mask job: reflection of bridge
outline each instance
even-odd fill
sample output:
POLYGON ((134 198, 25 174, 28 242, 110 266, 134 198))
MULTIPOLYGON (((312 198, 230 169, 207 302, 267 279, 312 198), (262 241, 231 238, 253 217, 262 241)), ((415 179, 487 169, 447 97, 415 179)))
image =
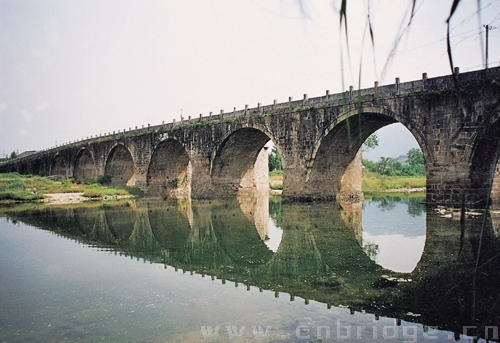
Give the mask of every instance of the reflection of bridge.
MULTIPOLYGON (((398 122, 404 125, 413 135, 423 151, 427 173, 427 202, 432 203, 460 204, 464 193, 467 203, 477 205, 486 200, 492 180, 500 180, 498 172, 492 177, 497 161, 498 139, 500 128, 498 113, 500 90, 499 81, 500 67, 456 75, 456 84, 451 76, 428 78, 425 74, 421 80, 384 86, 338 94, 326 94, 321 97, 293 101, 224 113, 139 129, 118 131, 108 135, 71 143, 16 160, 0 167, 0 171, 12 171, 44 175, 60 175, 78 178, 94 178, 98 175, 110 175, 113 183, 140 187, 151 195, 178 196, 190 192, 193 198, 218 197, 232 195, 242 188, 253 187, 255 182, 255 160, 268 140, 273 141, 282 157, 284 171, 283 200, 335 199, 342 192, 354 194, 360 191, 360 180, 347 180, 351 174, 346 172, 353 162, 364 140, 379 128, 398 122)), ((495 181, 492 194, 494 201, 500 202, 500 183, 495 181)))
MULTIPOLYGON (((352 311, 360 311, 438 326, 461 333, 462 325, 498 325, 500 310, 494 306, 491 297, 499 293, 498 257, 500 246, 489 224, 483 239, 481 264, 477 289, 472 289, 471 261, 475 261, 478 242, 473 222, 468 223, 461 232, 459 222, 428 215, 426 245, 420 261, 412 273, 403 275, 384 270, 365 255, 358 242, 360 226, 353 230, 338 204, 330 202, 327 215, 324 207, 294 204, 283 204, 283 237, 276 254, 267 248, 256 229, 254 208, 243 211, 238 202, 200 201, 194 203, 178 201, 174 203, 131 203, 127 206, 59 209, 52 207, 9 215, 30 224, 128 255, 140 257, 180 269, 238 283, 290 294, 292 300, 296 297, 322 302, 330 306, 349 306, 352 311), (385 274, 414 281, 397 284, 381 276, 385 274), (478 316, 472 320, 470 316, 473 296, 478 316)), ((352 219, 356 214, 350 213, 347 217, 352 219)))

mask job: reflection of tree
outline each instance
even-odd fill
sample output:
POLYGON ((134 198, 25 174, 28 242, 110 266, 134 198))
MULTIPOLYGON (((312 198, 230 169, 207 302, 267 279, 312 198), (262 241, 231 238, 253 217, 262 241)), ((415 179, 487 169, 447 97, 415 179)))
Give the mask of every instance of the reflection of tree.
POLYGON ((401 200, 399 197, 381 197, 380 200, 379 205, 377 206, 380 210, 385 211, 389 211, 395 208, 396 206, 401 200))
POLYGON ((413 217, 415 217, 422 216, 425 210, 425 206, 421 203, 422 199, 423 198, 417 197, 415 198, 409 198, 407 199, 408 209, 408 214, 413 217))
POLYGON ((363 245, 363 250, 368 257, 374 261, 375 261, 379 251, 379 246, 376 244, 368 242, 367 244, 363 245))
POLYGON ((282 228, 283 228, 283 213, 282 208, 281 197, 271 197, 269 200, 269 212, 270 216, 273 220, 277 227, 282 228))

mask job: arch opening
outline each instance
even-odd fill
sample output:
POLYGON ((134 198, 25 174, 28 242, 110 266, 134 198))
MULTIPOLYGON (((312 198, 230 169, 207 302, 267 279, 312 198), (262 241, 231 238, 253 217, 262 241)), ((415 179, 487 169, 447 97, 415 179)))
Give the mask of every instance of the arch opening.
MULTIPOLYGON (((313 162, 308 175, 308 184, 311 193, 318 194, 321 199, 335 199, 342 208, 342 217, 347 226, 353 229, 360 245, 367 256, 385 268, 407 272, 415 267, 421 257, 425 241, 425 223, 419 227, 418 233, 411 237, 406 220, 405 225, 397 225, 400 232, 376 231, 382 227, 391 227, 396 221, 378 208, 377 218, 365 217, 364 207, 373 200, 374 192, 383 191, 396 187, 413 188, 413 181, 420 186, 418 202, 423 201, 425 196, 426 172, 424 155, 413 133, 393 116, 380 113, 362 113, 352 115, 335 125, 326 135, 313 156, 313 162), (382 156, 386 162, 392 162, 390 171, 387 166, 377 174, 371 175, 367 166, 381 167, 380 160, 382 156), (406 154, 412 149, 418 150, 418 167, 408 165, 406 154), (415 244, 415 248, 407 256, 396 248, 410 242, 415 244), (365 145, 370 142, 373 136, 380 138, 374 149, 366 149, 365 145), (406 261, 405 265, 392 265, 392 261, 406 261), (372 177, 372 184, 366 181, 367 176, 372 177), (375 163, 366 159, 377 158, 375 163), (389 176, 395 177, 392 184, 389 176), (391 244, 399 240, 402 244, 391 244), (412 174, 416 170, 420 172, 412 174), (403 155, 404 159, 399 160, 403 155)), ((399 204, 395 208, 403 207, 401 211, 395 214, 396 218, 401 218, 406 215, 404 207, 410 207, 407 203, 399 204)))
POLYGON ((79 152, 79 153, 76 159, 75 167, 74 172, 74 177, 77 179, 97 179, 97 171, 94 160, 92 156, 88 150, 84 149, 79 152))
POLYGON ((33 174, 36 175, 41 176, 45 176, 44 167, 44 166, 41 160, 39 159, 37 159, 34 164, 33 167, 33 174))
POLYGON ((259 130, 251 128, 244 128, 234 132, 224 140, 217 152, 212 165, 212 169, 211 173, 214 196, 225 197, 247 193, 254 193, 269 192, 269 170, 268 143, 270 139, 265 133, 259 130))
POLYGON ((335 199, 340 202, 359 202, 362 198, 362 159, 361 148, 364 141, 374 132, 380 128, 396 122, 394 118, 373 112, 368 116, 363 113, 349 116, 332 128, 321 142, 313 157, 313 162, 307 177, 307 181, 310 189, 320 199, 335 199))
POLYGON ((50 175, 53 176, 58 176, 66 178, 67 176, 67 171, 66 164, 62 156, 60 155, 56 155, 53 160, 52 162, 52 166, 50 175))
POLYGON ((147 192, 149 196, 157 196, 177 198, 190 196, 191 189, 192 169, 189 156, 186 150, 182 144, 174 140, 168 140, 163 142, 155 149, 150 162, 147 175, 147 192))
POLYGON ((426 172, 424 155, 417 141, 409 130, 400 123, 393 123, 382 127, 372 132, 362 145, 362 157, 363 168, 362 172, 364 199, 363 205, 362 232, 360 244, 365 252, 371 259, 384 268, 401 273, 409 273, 413 271, 421 259, 424 250, 426 239, 426 212, 425 207, 422 203, 425 199, 426 172), (389 190, 394 191, 399 188, 402 193, 377 193, 389 190))
POLYGON ((108 157, 106 164, 105 171, 105 175, 111 176, 111 180, 110 184, 116 186, 125 186, 123 185, 131 186, 135 185, 132 178, 135 170, 132 156, 128 149, 124 146, 120 144, 114 147, 111 151, 108 157))

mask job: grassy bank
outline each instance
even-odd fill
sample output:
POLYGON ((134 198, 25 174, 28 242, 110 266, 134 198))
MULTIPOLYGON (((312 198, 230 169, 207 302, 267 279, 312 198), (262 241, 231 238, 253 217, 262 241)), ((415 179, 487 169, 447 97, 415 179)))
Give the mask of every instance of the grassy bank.
POLYGON ((423 189, 425 191, 426 182, 426 178, 422 176, 409 177, 403 176, 383 176, 379 174, 371 172, 367 170, 363 170, 362 188, 364 193, 392 192, 400 190, 401 191, 405 191, 411 189, 423 189))
POLYGON ((105 196, 117 196, 138 195, 135 189, 125 187, 108 187, 100 185, 97 182, 88 184, 78 183, 71 179, 62 179, 56 180, 45 177, 26 175, 21 175, 17 173, 0 174, 0 201, 35 201, 42 200, 46 194, 57 193, 83 193, 83 196, 91 198, 101 198, 105 196))
MULTIPOLYGON (((401 192, 418 189, 425 193, 426 178, 422 176, 418 177, 412 177, 396 176, 392 177, 388 176, 384 176, 364 169, 363 174, 362 186, 363 192, 368 194, 373 193, 379 193, 401 191, 401 192)), ((269 172, 269 178, 271 189, 282 189, 283 172, 280 170, 269 172)))

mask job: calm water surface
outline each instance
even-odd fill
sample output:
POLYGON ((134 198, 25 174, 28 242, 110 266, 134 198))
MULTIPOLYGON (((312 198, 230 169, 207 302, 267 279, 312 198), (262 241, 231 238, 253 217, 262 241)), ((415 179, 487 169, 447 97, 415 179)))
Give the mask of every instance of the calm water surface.
POLYGON ((464 223, 429 212, 420 204, 421 198, 394 198, 386 197, 355 204, 320 203, 310 204, 282 204, 278 198, 171 202, 145 200, 105 205, 100 204, 58 207, 34 206, 3 210, 0 219, 0 342, 291 342, 456 341, 473 342, 473 335, 483 338, 498 338, 500 294, 500 247, 495 217, 469 219, 464 223))

